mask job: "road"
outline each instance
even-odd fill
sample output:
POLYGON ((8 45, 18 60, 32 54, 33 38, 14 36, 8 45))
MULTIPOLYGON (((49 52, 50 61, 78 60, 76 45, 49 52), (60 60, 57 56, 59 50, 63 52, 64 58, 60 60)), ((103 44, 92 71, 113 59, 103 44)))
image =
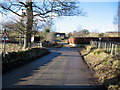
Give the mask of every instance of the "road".
POLYGON ((82 59, 78 52, 78 49, 72 48, 67 48, 63 47, 65 48, 52 48, 50 49, 51 53, 48 55, 38 59, 32 62, 15 69, 4 74, 3 75, 3 88, 37 88, 51 86, 70 87, 74 86, 73 87, 87 86, 96 85, 96 84, 93 79, 91 72, 82 59))

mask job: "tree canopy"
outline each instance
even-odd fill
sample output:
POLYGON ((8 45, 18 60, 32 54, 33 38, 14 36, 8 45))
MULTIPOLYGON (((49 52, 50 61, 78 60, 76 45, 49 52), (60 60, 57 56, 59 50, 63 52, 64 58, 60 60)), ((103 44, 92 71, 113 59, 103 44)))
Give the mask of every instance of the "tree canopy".
POLYGON ((81 15, 85 15, 85 11, 84 13, 82 8, 81 10, 79 6, 81 4, 78 2, 70 2, 63 0, 53 0, 55 1, 45 0, 42 1, 40 0, 40 3, 39 0, 38 1, 38 2, 32 2, 32 0, 28 0, 24 1, 24 0, 23 1, 19 0, 15 0, 14 2, 10 2, 11 1, 13 0, 5 0, 9 2, 7 2, 0 2, 0 8, 1 6, 0 12, 4 13, 3 12, 7 14, 7 12, 12 12, 17 15, 22 17, 24 16, 18 13, 20 9, 26 10, 31 4, 32 10, 32 12, 34 12, 33 16, 39 16, 43 18, 46 18, 51 16, 56 13, 59 16, 63 16, 61 15, 66 16, 81 15))
POLYGON ((17 15, 18 16, 22 17, 26 17, 26 33, 25 37, 26 43, 24 44, 25 48, 31 46, 31 35, 33 27, 33 23, 35 19, 33 19, 37 16, 38 16, 44 19, 45 21, 46 19, 46 18, 50 17, 54 17, 55 15, 58 16, 69 16, 80 15, 84 16, 86 13, 82 11, 84 10, 79 7, 80 3, 78 2, 69 2, 65 0, 46 0, 40 1, 42 0, 37 0, 37 2, 33 2, 33 0, 22 0, 24 1, 18 0, 14 0, 14 3, 13 0, 6 0, 6 2, 0 2, 0 11, 2 14, 6 14, 6 15, 10 13, 8 12, 11 12, 17 15), (19 13, 20 10, 24 11, 23 12, 23 14, 19 13))

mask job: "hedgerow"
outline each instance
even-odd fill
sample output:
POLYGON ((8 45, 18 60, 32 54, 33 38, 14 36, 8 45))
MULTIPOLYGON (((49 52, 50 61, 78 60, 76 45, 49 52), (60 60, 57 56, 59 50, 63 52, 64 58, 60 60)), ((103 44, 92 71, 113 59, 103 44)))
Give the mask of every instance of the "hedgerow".
MULTIPOLYGON (((24 51, 12 52, 7 52, 9 53, 4 56, 6 57, 2 57, 2 71, 5 72, 17 67, 29 62, 34 60, 45 55, 49 53, 49 51, 47 49, 43 48, 31 48, 33 49, 29 49, 24 51)), ((3 53, 0 55, 3 56, 3 53)))

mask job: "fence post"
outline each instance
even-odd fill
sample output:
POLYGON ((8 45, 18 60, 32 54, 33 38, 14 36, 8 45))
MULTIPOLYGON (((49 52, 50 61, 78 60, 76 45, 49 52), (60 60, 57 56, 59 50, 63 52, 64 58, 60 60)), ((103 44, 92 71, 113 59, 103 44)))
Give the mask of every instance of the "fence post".
POLYGON ((109 54, 111 51, 111 43, 109 43, 109 54))
POLYGON ((95 47, 95 41, 92 41, 93 46, 95 47))
POLYGON ((101 41, 101 48, 104 49, 104 45, 105 46, 103 41, 102 43, 101 41))
POLYGON ((104 45, 105 43, 105 51, 107 49, 107 45, 105 41, 104 45))
POLYGON ((114 55, 118 54, 118 53, 120 50, 119 46, 120 48, 120 43, 106 42, 94 41, 90 41, 91 47, 92 45, 99 49, 102 48, 107 52, 111 54, 109 55, 114 55))
POLYGON ((94 47, 96 47, 96 41, 94 41, 94 47))
POLYGON ((107 52, 109 52, 109 47, 110 43, 107 43, 107 52))
POLYGON ((93 44, 95 48, 95 41, 93 41, 93 44))
POLYGON ((40 48, 42 48, 42 42, 40 40, 40 48))
POLYGON ((93 43, 91 39, 90 44, 92 47, 93 45, 93 43))
POLYGON ((118 52, 117 53, 118 45, 119 44, 115 44, 115 56, 118 52))
POLYGON ((97 41, 95 41, 95 46, 97 49, 97 41))
POLYGON ((111 44, 111 50, 110 54, 113 55, 114 53, 114 44, 111 44))
POLYGON ((109 52, 110 43, 107 43, 107 52, 109 52))
POLYGON ((101 47, 101 42, 98 42, 98 49, 102 48, 101 47))

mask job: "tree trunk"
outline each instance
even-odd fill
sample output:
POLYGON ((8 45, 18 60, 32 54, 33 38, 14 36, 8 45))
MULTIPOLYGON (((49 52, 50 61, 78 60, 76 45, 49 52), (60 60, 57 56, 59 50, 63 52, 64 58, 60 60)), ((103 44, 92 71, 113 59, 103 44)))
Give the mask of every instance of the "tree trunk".
POLYGON ((26 32, 25 39, 24 48, 28 48, 31 47, 31 36, 33 24, 33 15, 32 4, 31 0, 26 0, 26 32))

